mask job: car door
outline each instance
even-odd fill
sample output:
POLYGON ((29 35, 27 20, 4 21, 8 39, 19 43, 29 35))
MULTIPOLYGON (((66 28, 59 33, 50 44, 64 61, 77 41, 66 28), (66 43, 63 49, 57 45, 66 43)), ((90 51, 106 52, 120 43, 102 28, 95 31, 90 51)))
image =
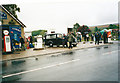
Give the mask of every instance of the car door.
POLYGON ((57 40, 56 38, 57 45, 62 45, 62 34, 57 34, 57 40))

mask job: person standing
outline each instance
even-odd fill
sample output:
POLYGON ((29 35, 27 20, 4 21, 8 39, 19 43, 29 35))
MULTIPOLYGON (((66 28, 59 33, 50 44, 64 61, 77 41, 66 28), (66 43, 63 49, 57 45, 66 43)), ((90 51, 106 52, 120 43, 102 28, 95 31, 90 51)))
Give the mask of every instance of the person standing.
POLYGON ((107 44, 107 34, 106 29, 103 34, 104 45, 106 42, 107 44))
POLYGON ((79 35, 80 39, 80 43, 82 39, 82 37, 81 32, 79 35))
POLYGON ((87 41, 88 43, 89 40, 89 34, 86 35, 87 41))
POLYGON ((30 42, 32 45, 33 41, 32 36, 30 36, 30 42))
POLYGON ((63 38, 62 43, 64 48, 65 46, 66 44, 66 47, 68 47, 67 44, 67 37, 64 33, 63 35, 63 36, 62 40, 63 38))
POLYGON ((94 41, 94 36, 95 35, 91 34, 91 41, 94 41))
POLYGON ((68 36, 69 48, 68 46, 69 50, 71 48, 72 50, 72 46, 73 38, 74 38, 72 34, 70 32, 68 36))
POLYGON ((84 32, 84 41, 86 41, 86 34, 84 32))
POLYGON ((20 37, 21 49, 24 49, 25 51, 24 43, 25 43, 23 38, 21 37, 20 37))
POLYGON ((100 31, 99 32, 99 40, 101 44, 103 42, 101 41, 102 39, 102 35, 100 31))
POLYGON ((77 42, 79 42, 79 38, 80 39, 78 32, 76 38, 77 36, 77 42))
POLYGON ((99 32, 96 32, 95 35, 95 46, 97 42, 98 46, 99 44, 99 32))
POLYGON ((81 42, 81 34, 77 34, 77 42, 81 42))

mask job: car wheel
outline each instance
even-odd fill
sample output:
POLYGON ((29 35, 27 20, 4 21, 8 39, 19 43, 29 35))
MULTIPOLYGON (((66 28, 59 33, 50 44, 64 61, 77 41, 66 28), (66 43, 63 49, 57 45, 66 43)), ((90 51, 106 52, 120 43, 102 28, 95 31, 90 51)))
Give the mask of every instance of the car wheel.
POLYGON ((59 45, 56 46, 59 47, 59 45))
POLYGON ((78 45, 74 44, 73 47, 76 47, 78 45))
POLYGON ((53 47, 53 44, 51 43, 48 45, 51 47, 53 47))

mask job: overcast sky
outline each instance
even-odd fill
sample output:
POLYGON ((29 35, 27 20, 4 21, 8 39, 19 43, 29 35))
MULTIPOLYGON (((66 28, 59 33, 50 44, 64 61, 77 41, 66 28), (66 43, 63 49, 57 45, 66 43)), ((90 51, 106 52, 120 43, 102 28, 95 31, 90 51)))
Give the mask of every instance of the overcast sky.
POLYGON ((66 33, 67 31, 67 27, 74 27, 72 26, 76 23, 79 23, 82 27, 82 25, 86 25, 90 26, 107 24, 114 23, 118 23, 118 1, 120 0, 2 0, 2 4, 15 3, 20 7, 21 11, 20 13, 16 13, 18 14, 18 18, 28 27, 24 29, 26 30, 24 31, 30 31, 42 29, 53 30, 57 31, 55 32, 66 33))

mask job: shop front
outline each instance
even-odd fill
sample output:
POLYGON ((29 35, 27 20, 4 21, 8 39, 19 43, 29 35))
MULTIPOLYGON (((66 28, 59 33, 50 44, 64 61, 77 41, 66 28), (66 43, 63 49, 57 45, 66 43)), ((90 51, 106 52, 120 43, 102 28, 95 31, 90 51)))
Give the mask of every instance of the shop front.
POLYGON ((0 6, 2 9, 1 11, 0 9, 0 19, 2 20, 0 20, 2 23, 0 27, 2 27, 2 52, 12 52, 14 49, 19 48, 20 37, 24 38, 24 27, 27 27, 17 18, 13 16, 15 15, 13 15, 2 6, 0 6), (5 50, 9 47, 10 48, 9 51, 5 50))
MULTIPOLYGON (((2 38, 4 39, 5 34, 3 33, 6 29, 9 33, 8 35, 10 36, 10 40, 11 48, 13 51, 15 48, 19 48, 19 44, 20 38, 19 38, 21 35, 21 27, 18 25, 2 25, 2 38)), ((4 45, 4 44, 3 43, 3 45, 4 45)))

